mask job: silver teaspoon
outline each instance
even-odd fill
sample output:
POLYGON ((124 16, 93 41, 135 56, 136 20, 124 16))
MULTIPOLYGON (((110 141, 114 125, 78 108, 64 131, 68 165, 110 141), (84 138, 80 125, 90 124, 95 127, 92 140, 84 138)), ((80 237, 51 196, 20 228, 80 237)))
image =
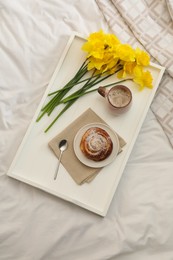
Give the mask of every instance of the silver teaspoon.
POLYGON ((67 140, 64 139, 60 141, 58 146, 59 146, 60 151, 60 155, 58 165, 54 176, 54 180, 56 180, 59 168, 61 159, 62 157, 62 153, 67 149, 68 143, 67 145, 67 140))

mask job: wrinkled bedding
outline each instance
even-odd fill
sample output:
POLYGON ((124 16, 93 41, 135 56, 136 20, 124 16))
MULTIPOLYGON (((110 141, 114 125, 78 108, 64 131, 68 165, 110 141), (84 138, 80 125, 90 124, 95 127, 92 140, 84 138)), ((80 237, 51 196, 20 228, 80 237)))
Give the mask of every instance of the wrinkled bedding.
MULTIPOLYGON (((129 28, 130 18, 127 22, 123 8, 129 10, 128 6, 132 1, 109 1, 99 0, 95 1, 73 0, 60 1, 56 0, 47 1, 23 0, 7 1, 0 0, 0 25, 1 29, 0 40, 0 131, 0 251, 0 260, 38 260, 42 259, 79 260, 116 260, 156 260, 173 260, 173 226, 172 222, 173 210, 173 177, 172 122, 172 64, 172 56, 168 55, 166 60, 154 55, 154 49, 151 55, 155 61, 166 67, 166 72, 147 115, 131 154, 107 214, 104 218, 58 198, 9 177, 6 174, 31 120, 55 69, 62 52, 72 32, 76 31, 86 36, 90 33, 101 29, 115 33, 127 42, 130 36, 130 44, 140 44, 150 52, 150 45, 145 46, 146 42, 138 41, 137 27, 129 28), (169 116, 169 129, 165 125, 168 120, 162 121, 161 114, 166 107, 166 115, 169 116), (110 19, 112 15, 119 20, 119 24, 110 19)), ((156 1, 134 1, 150 5, 160 2, 159 8, 164 7, 169 15, 169 30, 172 37, 172 1, 156 1)), ((169 49, 165 47, 163 42, 164 50, 172 52, 172 39, 170 38, 169 49)), ((131 9, 131 14, 139 14, 139 5, 136 10, 131 9)), ((160 14, 159 18, 163 19, 160 14)))

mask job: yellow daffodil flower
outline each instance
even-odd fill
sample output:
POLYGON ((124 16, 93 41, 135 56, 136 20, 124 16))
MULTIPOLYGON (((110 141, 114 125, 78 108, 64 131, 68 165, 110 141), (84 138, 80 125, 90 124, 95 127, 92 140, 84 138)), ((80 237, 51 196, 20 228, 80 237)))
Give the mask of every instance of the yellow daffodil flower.
POLYGON ((141 87, 138 89, 142 90, 144 87, 153 88, 152 81, 153 79, 150 72, 148 71, 143 71, 141 67, 140 66, 136 66, 134 69, 133 73, 134 73, 133 81, 139 85, 141 87))
POLYGON ((117 73, 117 77, 120 78, 126 78, 127 76, 130 77, 128 76, 133 75, 133 71, 136 65, 136 62, 124 62, 123 67, 123 69, 117 73))
POLYGON ((95 69, 97 73, 102 73, 106 72, 110 74, 116 73, 118 78, 130 78, 140 86, 140 89, 143 89, 145 86, 152 89, 152 77, 149 71, 143 71, 143 68, 149 65, 150 59, 149 55, 144 51, 139 48, 134 49, 128 44, 122 44, 118 38, 113 34, 106 34, 101 30, 90 34, 86 42, 83 45, 81 49, 87 52, 88 64, 88 70, 95 69))
POLYGON ((127 44, 119 44, 119 46, 117 48, 117 52, 120 60, 131 62, 134 62, 135 60, 135 52, 131 46, 127 44))
POLYGON ((104 34, 102 30, 100 30, 100 31, 96 33, 92 33, 88 38, 87 42, 83 44, 82 49, 83 50, 87 52, 88 52, 87 58, 89 58, 88 70, 95 68, 100 70, 103 65, 104 68, 104 72, 106 68, 107 70, 111 69, 116 65, 119 58, 116 53, 116 46, 120 44, 119 40, 115 35, 111 34, 104 34))
POLYGON ((136 61, 137 65, 146 66, 148 66, 150 61, 150 57, 149 57, 148 53, 144 52, 146 51, 141 50, 138 48, 137 47, 135 51, 136 61))

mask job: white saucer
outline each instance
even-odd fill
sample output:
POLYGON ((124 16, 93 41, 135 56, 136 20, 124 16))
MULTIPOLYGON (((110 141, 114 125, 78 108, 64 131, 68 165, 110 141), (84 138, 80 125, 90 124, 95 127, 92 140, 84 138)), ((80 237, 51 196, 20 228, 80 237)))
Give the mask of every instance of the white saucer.
POLYGON ((114 130, 109 127, 108 125, 101 123, 90 123, 92 124, 88 124, 79 129, 74 139, 73 145, 74 149, 74 151, 78 159, 84 164, 90 167, 97 168, 103 167, 111 163, 116 157, 118 153, 119 149, 119 140, 117 135, 114 130), (82 152, 80 148, 80 144, 83 134, 91 127, 99 127, 105 130, 110 136, 113 143, 113 148, 112 152, 109 157, 102 161, 94 161, 87 158, 82 152))

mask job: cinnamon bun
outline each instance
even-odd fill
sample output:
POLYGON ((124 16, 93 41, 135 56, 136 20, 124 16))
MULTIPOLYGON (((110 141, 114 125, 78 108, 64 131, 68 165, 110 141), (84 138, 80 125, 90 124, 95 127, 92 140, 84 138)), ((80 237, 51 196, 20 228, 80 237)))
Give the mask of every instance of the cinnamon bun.
POLYGON ((113 143, 109 134, 103 129, 99 127, 90 127, 83 135, 80 144, 80 148, 82 152, 87 158, 92 160, 95 161, 101 161, 107 158, 112 153, 113 147, 113 143))

